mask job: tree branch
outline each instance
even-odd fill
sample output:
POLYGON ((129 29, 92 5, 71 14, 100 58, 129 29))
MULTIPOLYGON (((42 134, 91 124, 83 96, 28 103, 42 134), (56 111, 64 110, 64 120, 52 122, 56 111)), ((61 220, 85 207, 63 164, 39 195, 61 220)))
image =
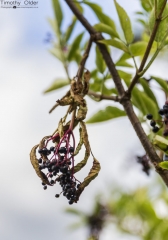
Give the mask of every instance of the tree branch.
MULTIPOLYGON (((121 101, 120 102, 123 106, 134 129, 136 133, 151 161, 154 165, 156 170, 162 178, 167 186, 168 186, 168 171, 164 170, 159 167, 158 168, 158 163, 161 161, 152 145, 148 139, 136 115, 133 109, 133 107, 128 97, 124 98, 123 96, 125 95, 125 91, 120 78, 113 62, 109 53, 104 45, 97 42, 96 42, 104 59, 109 70, 112 76, 117 89, 120 97, 122 97, 121 101)), ((72 0, 65 0, 65 1, 76 16, 78 19, 91 35, 94 35, 95 39, 95 41, 103 39, 101 33, 97 33, 96 31, 84 17, 79 11, 75 5, 72 0)), ((146 52, 145 59, 143 60, 143 64, 144 66, 147 59, 148 55, 146 52)), ((148 52, 150 51, 150 47, 149 47, 148 48, 148 52)), ((152 42, 152 39, 150 43, 150 46, 152 42)), ((154 37, 154 32, 153 35, 154 37)))

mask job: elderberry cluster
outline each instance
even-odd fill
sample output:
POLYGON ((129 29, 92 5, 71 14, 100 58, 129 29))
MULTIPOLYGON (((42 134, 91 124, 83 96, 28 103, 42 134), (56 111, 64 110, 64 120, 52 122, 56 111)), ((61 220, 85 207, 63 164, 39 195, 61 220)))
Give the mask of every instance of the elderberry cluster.
MULTIPOLYGON (((164 137, 168 136, 168 102, 167 100, 163 106, 163 108, 161 108, 158 112, 162 117, 163 120, 161 121, 164 126, 163 136, 166 136, 164 137)), ((151 130, 155 133, 159 131, 159 127, 156 126, 156 122, 157 121, 153 120, 153 115, 151 114, 147 114, 147 116, 146 116, 148 120, 151 120, 150 125, 154 128, 151 130)))
MULTIPOLYGON (((67 133, 60 141, 58 145, 54 147, 53 145, 49 148, 47 148, 47 143, 55 138, 53 137, 47 140, 47 142, 44 147, 38 150, 38 152, 41 156, 38 160, 39 165, 39 169, 46 172, 46 176, 50 185, 52 186, 58 182, 62 188, 62 190, 60 194, 56 194, 55 197, 58 198, 63 192, 63 196, 64 196, 69 200, 69 204, 72 204, 77 201, 77 199, 76 192, 80 185, 78 180, 74 177, 74 149, 75 145, 74 142, 72 147, 70 144, 70 134, 67 133)), ((46 184, 42 182, 42 183, 44 190, 48 189, 46 184)))
POLYGON ((159 131, 159 127, 157 125, 156 127, 156 122, 157 121, 153 120, 153 115, 151 114, 147 114, 146 118, 149 120, 151 120, 150 123, 150 125, 152 126, 152 130, 155 134, 156 133, 159 131))

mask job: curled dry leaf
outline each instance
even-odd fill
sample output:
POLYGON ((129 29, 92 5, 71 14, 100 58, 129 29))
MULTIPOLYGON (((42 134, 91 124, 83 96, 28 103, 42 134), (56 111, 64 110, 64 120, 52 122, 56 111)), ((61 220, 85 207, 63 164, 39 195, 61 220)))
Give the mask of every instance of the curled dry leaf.
POLYGON ((63 123, 62 118, 61 118, 58 125, 58 132, 60 137, 62 138, 64 134, 63 127, 63 123))
POLYGON ((37 175, 41 178, 42 182, 48 185, 51 185, 48 180, 48 179, 44 173, 39 169, 39 165, 38 160, 36 157, 36 149, 37 149, 39 145, 35 145, 32 149, 30 153, 30 160, 32 165, 35 170, 37 175))
POLYGON ((89 83, 90 77, 90 72, 87 70, 84 74, 84 82, 89 83))
POLYGON ((94 158, 93 163, 93 165, 88 175, 80 185, 78 190, 77 191, 77 195, 78 199, 77 199, 78 201, 79 197, 85 188, 86 187, 89 185, 92 180, 96 178, 99 173, 100 169, 101 169, 100 164, 96 158, 94 158))
POLYGON ((90 145, 89 143, 87 131, 85 123, 81 121, 80 123, 81 125, 81 135, 80 139, 82 140, 80 140, 83 145, 84 143, 85 149, 85 155, 83 160, 77 164, 74 168, 74 173, 78 172, 79 171, 85 166, 90 155, 90 145))
POLYGON ((75 150, 74 156, 78 154, 81 149, 82 145, 83 145, 82 132, 82 128, 79 128, 80 138, 79 142, 75 150))
POLYGON ((83 104, 84 105, 80 105, 77 113, 77 119, 80 120, 80 121, 85 119, 86 117, 87 111, 87 109, 88 111, 86 102, 84 99, 83 104))

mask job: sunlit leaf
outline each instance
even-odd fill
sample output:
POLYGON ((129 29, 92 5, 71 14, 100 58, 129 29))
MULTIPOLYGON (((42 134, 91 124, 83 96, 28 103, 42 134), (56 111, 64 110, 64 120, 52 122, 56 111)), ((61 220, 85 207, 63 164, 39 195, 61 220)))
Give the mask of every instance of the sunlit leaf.
MULTIPOLYGON (((100 21, 102 23, 107 25, 113 29, 113 31, 117 32, 116 29, 114 21, 109 17, 105 14, 103 12, 101 7, 97 4, 86 1, 84 3, 88 5, 93 10, 97 17, 100 21)), ((119 37, 118 33, 116 37, 118 36, 119 37)))
POLYGON ((132 42, 134 38, 134 36, 132 30, 131 23, 128 15, 124 9, 118 4, 116 0, 114 0, 114 1, 117 11, 121 26, 124 33, 125 38, 128 44, 132 42))
POLYGON ((130 44, 129 48, 131 52, 132 56, 140 56, 144 55, 145 52, 147 47, 147 42, 143 41, 140 41, 132 44, 130 44))
POLYGON ((56 90, 65 86, 69 85, 69 81, 66 79, 56 79, 50 86, 50 87, 45 90, 44 93, 46 93, 56 90))
POLYGON ((153 138, 153 142, 152 142, 156 148, 162 151, 167 154, 168 154, 168 140, 161 136, 157 135, 153 138))
POLYGON ((125 111, 122 110, 116 107, 110 106, 107 107, 103 110, 98 111, 97 113, 92 116, 88 121, 87 119, 87 123, 93 123, 105 121, 120 117, 126 116, 126 115, 125 111))
POLYGON ((99 40, 99 42, 105 44, 105 45, 109 45, 124 51, 124 52, 129 53, 127 46, 122 42, 114 39, 110 39, 106 40, 99 40))
POLYGON ((103 23, 99 23, 95 25, 94 26, 94 27, 97 31, 109 34, 112 38, 113 37, 119 38, 118 33, 114 30, 116 29, 112 29, 112 27, 103 23))
POLYGON ((116 66, 126 67, 133 68, 133 65, 123 60, 120 60, 116 62, 115 65, 116 66))
POLYGON ((164 169, 168 170, 168 161, 164 161, 164 162, 159 163, 159 166, 164 169))

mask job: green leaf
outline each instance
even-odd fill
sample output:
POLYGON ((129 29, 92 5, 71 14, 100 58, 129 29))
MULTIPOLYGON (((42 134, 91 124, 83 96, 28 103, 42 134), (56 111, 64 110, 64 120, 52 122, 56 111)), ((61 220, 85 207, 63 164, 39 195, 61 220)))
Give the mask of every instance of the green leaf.
POLYGON ((151 3, 150 0, 141 0, 141 5, 146 12, 150 12, 152 9, 151 3))
POLYGON ((119 38, 118 33, 114 30, 110 26, 103 23, 99 23, 95 25, 94 24, 94 29, 95 27, 96 31, 103 32, 108 34, 112 37, 114 37, 119 38))
POLYGON ((72 32, 73 32, 74 28, 75 25, 77 20, 76 17, 73 17, 72 22, 68 27, 66 31, 64 36, 65 40, 65 42, 67 42, 71 36, 72 32))
POLYGON ((133 56, 140 56, 144 55, 145 51, 146 51, 147 45, 148 43, 144 41, 140 41, 132 44, 130 44, 129 48, 132 55, 133 56))
POLYGON ((57 79, 52 83, 50 87, 45 90, 44 93, 46 93, 56 90, 65 86, 69 85, 69 81, 66 79, 59 79, 61 78, 57 79))
POLYGON ((96 65, 99 71, 99 72, 103 74, 106 68, 106 65, 102 56, 97 46, 96 47, 96 65))
POLYGON ((72 44, 69 52, 68 55, 67 59, 70 61, 72 60, 75 55, 75 54, 79 48, 80 46, 80 44, 84 34, 84 32, 83 32, 79 34, 74 40, 72 44))
POLYGON ((166 93, 168 93, 168 85, 167 81, 161 78, 155 76, 151 76, 151 78, 155 80, 161 87, 164 91, 166 93))
POLYGON ((168 140, 161 136, 157 135, 153 138, 153 142, 152 142, 156 148, 162 151, 167 154, 168 154, 168 140))
POLYGON ((49 50, 49 52, 62 62, 63 61, 61 53, 59 48, 53 48, 49 50))
POLYGON ((128 67, 133 68, 133 65, 123 60, 121 61, 122 60, 118 60, 115 64, 115 66, 128 67))
POLYGON ((115 36, 119 38, 119 36, 116 30, 116 27, 114 21, 109 17, 105 14, 103 13, 102 8, 98 5, 94 3, 91 3, 87 1, 85 1, 84 4, 86 4, 93 10, 97 17, 100 21, 102 23, 107 25, 111 28, 117 33, 117 36, 115 36))
POLYGON ((146 81, 145 79, 141 78, 139 79, 141 80, 139 80, 144 90, 144 91, 150 99, 152 99, 157 106, 158 108, 158 104, 155 96, 153 92, 150 88, 150 86, 146 81))
POLYGON ((55 18, 57 22, 59 29, 60 31, 62 21, 63 19, 63 15, 61 7, 59 0, 52 0, 53 8, 54 10, 55 18))
POLYGON ((152 99, 149 98, 145 93, 141 91, 136 87, 135 86, 132 92, 132 101, 135 106, 145 115, 149 113, 151 113, 154 117, 156 120, 158 117, 158 108, 157 106, 152 99))
POLYGON ((120 117, 126 116, 126 115, 125 111, 122 110, 116 107, 110 106, 107 107, 103 110, 98 111, 98 112, 91 117, 87 122, 88 123, 93 123, 105 121, 120 117))
POLYGON ((168 170, 168 161, 164 161, 164 162, 159 163, 159 166, 164 169, 168 170))
POLYGON ((47 19, 51 27, 59 40, 60 37, 60 33, 57 23, 56 25, 56 21, 50 18, 47 19))
POLYGON ((128 86, 132 77, 132 74, 126 72, 121 70, 118 70, 118 72, 120 76, 120 78, 124 80, 127 85, 128 86))
POLYGON ((127 53, 123 53, 118 61, 124 61, 130 58, 131 58, 130 52, 129 54, 127 53))
MULTIPOLYGON (((162 41, 166 34, 167 36, 168 34, 168 19, 163 19, 165 20, 162 20, 159 26, 155 37, 155 41, 160 42, 162 41)), ((151 12, 149 20, 149 29, 151 33, 152 33, 155 23, 156 19, 155 21, 155 10, 154 8, 151 12)), ((162 16, 166 16, 168 13, 168 6, 167 4, 163 12, 162 16)), ((159 2, 157 11, 159 12, 160 11, 160 7, 163 5, 163 1, 159 2)))
POLYGON ((127 53, 129 53, 129 51, 127 47, 123 42, 113 39, 109 39, 107 40, 100 40, 97 42, 103 43, 103 44, 112 46, 117 48, 127 53))
POLYGON ((116 7, 120 22, 122 29, 124 33, 125 38, 128 44, 129 44, 133 41, 134 37, 132 30, 131 23, 129 17, 126 12, 116 1, 117 0, 114 0, 114 1, 116 7))

